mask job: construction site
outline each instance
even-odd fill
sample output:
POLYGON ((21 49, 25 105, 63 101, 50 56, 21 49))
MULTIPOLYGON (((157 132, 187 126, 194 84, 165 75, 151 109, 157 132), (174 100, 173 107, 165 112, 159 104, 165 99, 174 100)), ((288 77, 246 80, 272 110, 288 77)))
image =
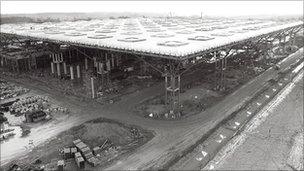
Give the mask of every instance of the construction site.
POLYGON ((226 143, 241 131, 246 123, 275 97, 291 82, 303 72, 303 21, 292 18, 247 19, 239 18, 165 17, 137 17, 139 18, 67 21, 38 23, 17 23, 1 25, 0 65, 1 169, 9 170, 138 170, 162 169, 167 170, 202 170, 208 164, 226 143))

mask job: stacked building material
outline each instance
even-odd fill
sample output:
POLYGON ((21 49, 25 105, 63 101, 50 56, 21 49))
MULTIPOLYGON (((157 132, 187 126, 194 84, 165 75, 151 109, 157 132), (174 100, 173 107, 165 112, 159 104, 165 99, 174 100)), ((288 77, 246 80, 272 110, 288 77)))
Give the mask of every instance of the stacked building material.
MULTIPOLYGON (((80 152, 76 153, 75 152, 75 157, 76 163, 79 162, 77 158, 79 155, 80 154, 88 163, 94 167, 98 165, 100 162, 93 154, 92 150, 84 143, 79 139, 75 140, 73 142, 76 147, 80 152)), ((101 150, 99 149, 101 148, 97 149, 95 146, 94 150, 95 148, 94 154, 96 155, 98 150, 101 150)), ((78 165, 79 167, 81 166, 79 165, 78 165)))
POLYGON ((75 146, 82 141, 79 139, 77 139, 73 141, 73 143, 75 146))
POLYGON ((91 149, 88 147, 87 147, 80 149, 80 150, 85 159, 87 160, 93 156, 91 149))
POLYGON ((44 107, 48 101, 48 99, 47 97, 39 96, 32 96, 30 97, 22 98, 18 101, 12 104, 10 108, 10 112, 13 113, 17 114, 15 115, 20 115, 24 114, 28 112, 31 112, 42 111, 44 107))
POLYGON ((64 158, 65 160, 69 159, 73 157, 71 151, 71 149, 69 148, 64 148, 63 150, 64 158))
POLYGON ((72 157, 76 156, 75 155, 76 152, 77 154, 77 148, 75 147, 74 147, 70 148, 70 149, 72 157))
POLYGON ((99 154, 102 150, 99 146, 95 147, 93 149, 93 154, 95 155, 99 154))
POLYGON ((80 142, 75 145, 77 147, 78 151, 82 151, 80 150, 84 148, 88 146, 84 143, 82 142, 80 142))
POLYGON ((59 160, 57 163, 57 170, 59 171, 63 171, 64 170, 64 166, 65 164, 64 160, 59 160))
POLYGON ((10 83, 5 82, 0 80, 0 98, 1 100, 10 98, 15 97, 22 94, 26 93, 30 90, 22 87, 16 86, 10 83))
POLYGON ((76 152, 78 153, 75 153, 75 161, 78 167, 80 168, 84 168, 85 166, 85 162, 80 152, 76 152))
POLYGON ((90 165, 94 167, 98 165, 100 162, 100 160, 99 160, 95 157, 94 156, 92 157, 87 160, 90 165))

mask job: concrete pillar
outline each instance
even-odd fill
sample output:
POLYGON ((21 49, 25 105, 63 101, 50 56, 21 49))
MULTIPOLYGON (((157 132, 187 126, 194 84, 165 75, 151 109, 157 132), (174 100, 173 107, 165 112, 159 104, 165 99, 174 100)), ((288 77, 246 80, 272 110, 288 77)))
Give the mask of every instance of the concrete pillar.
POLYGON ((107 69, 105 70, 110 71, 111 70, 110 61, 111 60, 107 60, 106 63, 106 67, 107 69))
POLYGON ((111 67, 114 68, 115 66, 115 61, 114 56, 115 55, 111 54, 111 67))
POLYGON ((51 62, 51 73, 54 74, 54 64, 55 63, 51 62))
POLYGON ((56 54, 54 54, 54 61, 57 62, 58 62, 58 55, 56 54))
POLYGON ((167 105, 168 101, 168 78, 169 77, 165 76, 165 105, 167 105))
POLYGON ((85 70, 88 70, 88 60, 89 59, 85 58, 85 70))
POLYGON ((60 57, 60 62, 63 62, 63 54, 61 52, 60 57))
POLYGON ((28 64, 28 70, 31 70, 31 65, 32 67, 31 62, 31 58, 30 56, 27 60, 28 64))
POLYGON ((67 75, 67 69, 66 62, 63 62, 64 72, 65 75, 67 75))
POLYGON ((19 74, 20 71, 19 64, 18 60, 14 61, 16 62, 17 71, 19 74))
POLYGON ((78 65, 76 66, 77 72, 77 78, 80 78, 80 66, 78 65))
POLYGON ((97 67, 97 59, 98 58, 94 57, 93 58, 94 67, 97 67))
POLYGON ((95 78, 91 77, 91 84, 92 94, 92 98, 95 98, 95 90, 94 83, 94 79, 95 78))
POLYGON ((171 75, 171 86, 172 90, 175 90, 176 89, 175 84, 175 76, 171 75))
POLYGON ((120 64, 120 56, 116 56, 115 60, 116 58, 116 66, 119 66, 120 64))
POLYGON ((59 77, 61 76, 60 65, 60 63, 57 63, 57 73, 59 77))
POLYGON ((104 63, 98 62, 97 65, 97 72, 101 74, 103 74, 104 73, 103 64, 104 63))
POLYGON ((74 75, 73 66, 70 66, 70 72, 71 80, 74 80, 74 75))

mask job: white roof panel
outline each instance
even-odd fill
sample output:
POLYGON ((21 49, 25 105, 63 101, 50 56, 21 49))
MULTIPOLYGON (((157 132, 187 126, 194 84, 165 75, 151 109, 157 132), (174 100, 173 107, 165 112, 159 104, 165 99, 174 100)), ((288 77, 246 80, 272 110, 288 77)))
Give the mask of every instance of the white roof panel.
POLYGON ((7 24, 1 25, 1 32, 37 38, 48 39, 58 41, 77 43, 95 46, 121 49, 122 50, 132 50, 142 52, 174 56, 179 57, 195 53, 246 39, 289 27, 298 25, 304 23, 302 21, 285 23, 281 22, 267 21, 225 20, 177 19, 167 19, 153 18, 149 19, 145 18, 131 19, 99 20, 69 22, 51 23, 43 23, 7 24))

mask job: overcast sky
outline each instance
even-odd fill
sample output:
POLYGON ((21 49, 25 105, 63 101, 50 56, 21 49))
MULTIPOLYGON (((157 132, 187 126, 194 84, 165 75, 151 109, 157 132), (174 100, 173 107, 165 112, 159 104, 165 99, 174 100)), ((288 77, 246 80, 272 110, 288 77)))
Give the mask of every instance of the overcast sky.
POLYGON ((249 15, 303 15, 303 0, 295 1, 212 1, 141 1, 1 1, 1 14, 28 13, 55 12, 154 12, 167 13, 171 12, 176 15, 200 15, 201 11, 205 15, 222 15, 226 16, 249 15))

